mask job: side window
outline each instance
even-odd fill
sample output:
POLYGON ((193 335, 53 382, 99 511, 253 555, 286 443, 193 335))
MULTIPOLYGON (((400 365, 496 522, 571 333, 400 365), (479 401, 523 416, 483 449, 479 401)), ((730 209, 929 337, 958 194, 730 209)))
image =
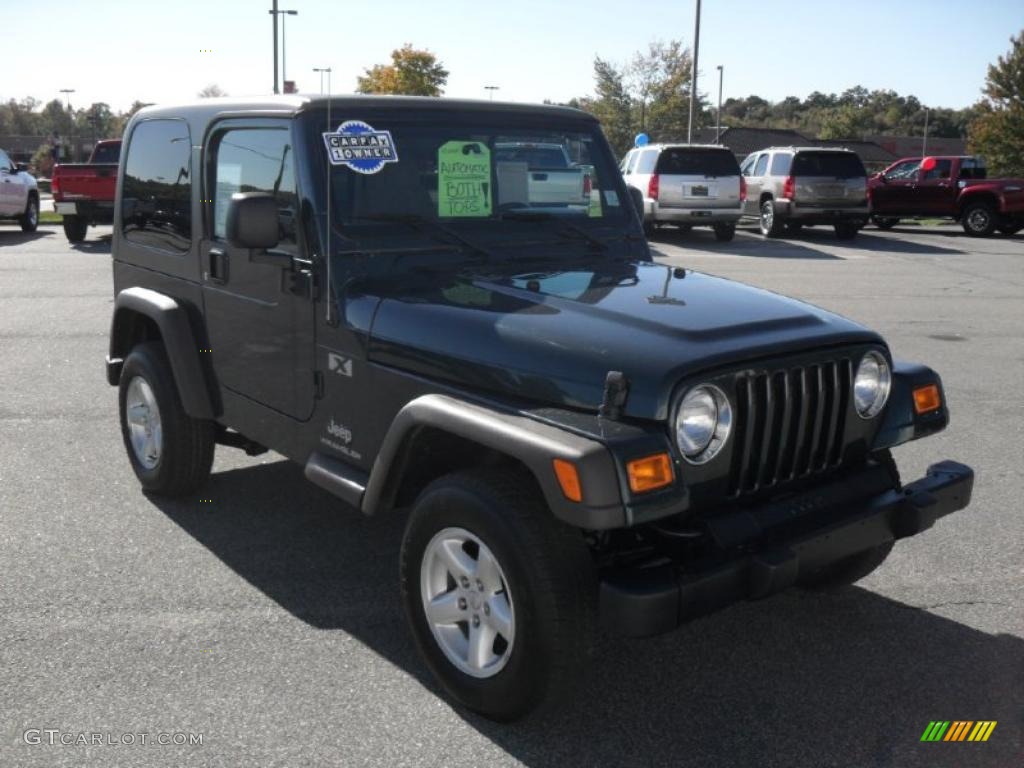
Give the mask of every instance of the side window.
POLYGON ((923 175, 923 180, 934 180, 949 179, 951 175, 952 163, 952 159, 937 159, 935 167, 927 171, 923 175))
POLYGON ((0 150, 0 170, 7 170, 13 167, 13 166, 9 158, 4 151, 0 150))
POLYGON ((764 176, 767 168, 769 158, 769 154, 766 153, 761 155, 757 161, 752 175, 756 177, 764 176))
POLYGON ((140 244, 180 253, 188 252, 191 245, 191 140, 187 124, 181 120, 160 119, 140 122, 132 133, 126 162, 121 203, 122 233, 126 239, 140 244))
POLYGON ((741 166, 741 172, 743 176, 750 176, 758 156, 755 154, 750 154, 743 162, 741 166))
POLYGON ((638 153, 638 160, 634 171, 639 174, 650 174, 654 172, 659 150, 654 149, 650 150, 645 150, 638 153))
POLYGON ((792 161, 792 155, 788 153, 778 153, 772 158, 770 171, 770 175, 775 176, 789 176, 792 161))
POLYGON ((897 164, 890 171, 885 174, 886 180, 912 180, 916 178, 921 160, 909 160, 897 164))
POLYGON ((623 161, 623 165, 622 166, 625 174, 629 174, 632 173, 632 169, 635 164, 637 152, 633 151, 629 151, 623 161))
POLYGON ((289 129, 282 128, 244 128, 230 129, 220 134, 214 140, 215 161, 211 186, 213 190, 213 238, 223 240, 226 236, 227 211, 232 195, 237 192, 260 192, 273 195, 277 200, 280 242, 278 247, 283 250, 297 252, 297 199, 294 169, 294 157, 289 129))

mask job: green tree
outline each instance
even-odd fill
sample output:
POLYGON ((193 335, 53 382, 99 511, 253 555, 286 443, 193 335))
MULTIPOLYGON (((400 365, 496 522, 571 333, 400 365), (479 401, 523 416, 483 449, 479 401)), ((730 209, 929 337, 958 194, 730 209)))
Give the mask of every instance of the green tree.
POLYGON ((1017 35, 1010 38, 1011 47, 1005 56, 1000 56, 995 64, 989 66, 983 93, 985 97, 977 106, 978 116, 969 126, 969 145, 972 151, 984 156, 992 175, 1024 176, 1024 30, 1017 35))
POLYGON ((379 64, 365 70, 363 76, 358 77, 356 91, 362 93, 415 95, 436 97, 442 95, 449 73, 431 51, 414 49, 409 43, 391 53, 392 64, 379 64))
POLYGON ((197 95, 200 98, 210 98, 223 97, 228 95, 220 86, 214 83, 203 88, 197 95))
POLYGON ((633 144, 632 100, 625 84, 626 70, 595 56, 594 64, 595 86, 595 97, 580 99, 580 107, 596 116, 601 122, 605 135, 617 156, 624 154, 633 144))
POLYGON ((684 48, 681 41, 671 40, 666 43, 654 42, 650 44, 646 53, 636 53, 629 71, 629 82, 632 87, 633 102, 640 113, 636 115, 636 124, 656 141, 677 141, 686 138, 689 118, 689 99, 692 82, 692 60, 689 50, 684 48))

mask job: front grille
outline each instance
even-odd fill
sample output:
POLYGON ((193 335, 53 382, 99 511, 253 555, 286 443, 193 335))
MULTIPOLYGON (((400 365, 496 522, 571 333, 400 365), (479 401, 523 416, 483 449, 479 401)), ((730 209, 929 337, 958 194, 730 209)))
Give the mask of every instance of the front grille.
POLYGON ((841 463, 844 444, 844 429, 852 383, 852 365, 849 357, 776 371, 740 374, 736 381, 736 401, 737 407, 732 465, 729 481, 729 493, 735 497, 828 471, 841 463))

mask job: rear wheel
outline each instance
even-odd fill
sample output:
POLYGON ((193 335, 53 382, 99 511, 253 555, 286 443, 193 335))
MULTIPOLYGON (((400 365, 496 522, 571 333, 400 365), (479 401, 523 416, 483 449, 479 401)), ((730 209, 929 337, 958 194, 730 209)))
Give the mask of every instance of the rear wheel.
POLYGON ((214 454, 215 430, 213 421, 194 419, 186 414, 180 400, 171 367, 162 344, 158 342, 148 342, 136 346, 124 361, 119 388, 119 409, 123 439, 133 470, 146 491, 168 496, 188 495, 205 483, 209 476, 214 454))
POLYGON ((77 243, 83 241, 86 235, 88 226, 88 222, 77 215, 65 215, 63 218, 63 228, 67 238, 72 243, 77 243))
POLYGON ((989 203, 984 201, 969 203, 962 212, 962 225, 964 230, 968 235, 978 237, 988 237, 996 230, 997 220, 993 206, 989 203))
POLYGON ((889 230, 899 223, 899 218, 891 217, 876 216, 871 219, 877 228, 884 230, 889 230))
POLYGON ((721 223, 713 225, 716 240, 720 242, 727 242, 733 240, 735 235, 735 224, 731 223, 721 223))
POLYGON ((461 704, 492 719, 506 721, 519 718, 541 705, 552 705, 571 692, 586 659, 594 635, 596 618, 596 578, 590 554, 580 533, 553 518, 531 476, 515 472, 469 471, 444 476, 427 487, 420 495, 409 518, 402 545, 400 570, 403 602, 419 650, 441 685, 461 704))
POLYGON ((39 200, 34 194, 29 196, 24 214, 20 217, 19 222, 23 232, 34 232, 37 230, 39 221, 39 200))
POLYGON ((767 199, 761 202, 759 223, 761 234, 767 238, 774 238, 780 236, 783 230, 783 223, 776 214, 774 200, 767 199))
POLYGON ((843 221, 841 222, 836 222, 834 225, 835 234, 838 239, 845 240, 853 239, 857 235, 858 227, 856 222, 848 221, 843 221))

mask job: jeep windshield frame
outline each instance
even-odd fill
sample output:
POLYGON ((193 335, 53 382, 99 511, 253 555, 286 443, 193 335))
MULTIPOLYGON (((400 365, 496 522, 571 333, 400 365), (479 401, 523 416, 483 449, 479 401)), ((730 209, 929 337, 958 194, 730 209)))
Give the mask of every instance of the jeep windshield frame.
POLYGON ((628 238, 633 232, 631 202, 613 155, 596 121, 582 114, 579 119, 523 110, 382 108, 369 106, 363 109, 333 108, 329 131, 326 108, 311 109, 300 116, 301 141, 306 144, 306 186, 318 212, 330 211, 332 242, 344 242, 345 251, 388 252, 422 246, 426 228, 403 225, 403 220, 437 224, 497 256, 514 258, 515 245, 533 245, 539 240, 566 244, 565 226, 568 222, 600 239, 628 238), (331 164, 329 145, 342 124, 357 120, 385 141, 391 141, 393 158, 369 172, 356 170, 352 164, 331 164), (531 167, 529 161, 509 161, 510 147, 528 156, 546 157, 555 144, 565 149, 570 167, 531 167), (442 146, 445 153, 464 151, 466 159, 479 162, 464 176, 442 167, 442 146), (449 181, 457 193, 469 188, 470 215, 459 215, 457 208, 444 208, 457 194, 442 198, 440 186, 449 181), (544 212, 532 228, 504 214, 544 212), (527 152, 532 145, 544 153, 527 152), (326 190, 330 178, 330 204, 326 190))

